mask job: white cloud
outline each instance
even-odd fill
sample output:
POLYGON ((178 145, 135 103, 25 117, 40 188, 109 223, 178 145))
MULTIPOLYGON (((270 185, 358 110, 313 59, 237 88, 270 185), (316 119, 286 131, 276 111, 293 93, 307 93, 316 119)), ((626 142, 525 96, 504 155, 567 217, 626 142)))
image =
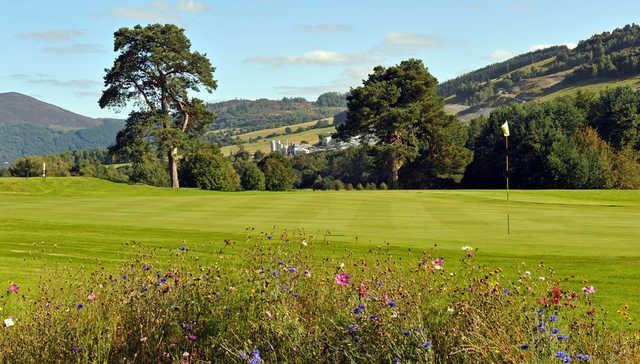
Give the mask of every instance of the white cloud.
POLYGON ((246 59, 244 62, 268 64, 277 66, 286 65, 344 65, 362 63, 367 61, 378 60, 379 57, 372 56, 365 54, 348 54, 325 50, 313 50, 300 55, 282 56, 257 56, 246 59))
POLYGON ((10 76, 14 79, 30 84, 39 84, 57 87, 70 88, 85 89, 100 85, 100 83, 94 80, 86 79, 81 79, 61 80, 53 78, 49 76, 38 74, 34 76, 29 75, 25 74, 14 74, 10 76))
POLYGON ((70 40, 85 34, 85 30, 71 30, 56 29, 40 32, 36 32, 20 34, 19 37, 23 39, 38 41, 50 42, 65 41, 70 40))
POLYGON ((489 56, 489 58, 493 61, 503 61, 511 58, 515 56, 515 53, 511 51, 505 50, 494 50, 489 56))
POLYGON ((67 46, 54 46, 44 47, 42 50, 43 52, 53 54, 81 54, 102 53, 104 50, 95 44, 87 44, 77 43, 67 46))
POLYGON ((342 24, 318 24, 314 25, 298 25, 296 28, 297 30, 302 32, 317 33, 325 33, 344 32, 348 32, 352 30, 350 26, 342 24))
POLYGON ((180 19, 183 13, 198 13, 205 12, 207 8, 206 4, 200 1, 194 0, 179 0, 177 3, 164 0, 155 0, 138 7, 123 7, 113 8, 110 13, 111 17, 124 18, 154 21, 174 21, 180 19))
POLYGON ((433 36, 415 33, 405 32, 392 32, 387 34, 383 42, 374 50, 378 50, 387 55, 404 55, 408 53, 414 53, 421 50, 432 48, 438 44, 438 40, 433 36))
POLYGON ((279 86, 275 87, 276 92, 282 95, 289 96, 316 96, 325 92, 333 91, 342 92, 348 91, 351 87, 355 87, 361 85, 362 81, 367 78, 368 74, 371 72, 371 68, 367 66, 362 66, 360 67, 350 67, 344 70, 331 82, 323 85, 307 86, 279 86))
POLYGON ((180 0, 178 4, 178 9, 184 12, 189 12, 198 13, 205 12, 207 9, 207 5, 202 2, 194 0, 180 0))

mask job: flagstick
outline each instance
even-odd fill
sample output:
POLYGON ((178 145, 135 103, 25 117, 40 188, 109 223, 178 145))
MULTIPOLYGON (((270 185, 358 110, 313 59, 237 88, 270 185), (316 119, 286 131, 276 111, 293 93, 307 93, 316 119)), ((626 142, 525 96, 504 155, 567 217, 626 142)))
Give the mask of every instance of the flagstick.
POLYGON ((509 147, 508 140, 508 136, 505 136, 506 166, 506 186, 507 208, 507 215, 508 231, 508 235, 510 235, 510 226, 509 195, 509 155, 508 151, 509 147))

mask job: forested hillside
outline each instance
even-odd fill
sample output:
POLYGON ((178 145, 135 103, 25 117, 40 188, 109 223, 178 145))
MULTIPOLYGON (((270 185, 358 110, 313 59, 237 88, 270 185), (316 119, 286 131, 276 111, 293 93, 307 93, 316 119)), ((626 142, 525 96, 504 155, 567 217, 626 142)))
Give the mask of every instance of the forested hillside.
POLYGON ((565 46, 557 46, 524 54, 499 63, 494 64, 445 82, 439 86, 439 94, 446 98, 451 110, 468 119, 481 114, 486 114, 493 108, 502 104, 521 103, 541 97, 552 96, 567 88, 587 88, 602 84, 611 84, 621 81, 628 81, 640 74, 640 26, 633 24, 607 32, 601 33, 579 43, 576 48, 570 49, 565 46))

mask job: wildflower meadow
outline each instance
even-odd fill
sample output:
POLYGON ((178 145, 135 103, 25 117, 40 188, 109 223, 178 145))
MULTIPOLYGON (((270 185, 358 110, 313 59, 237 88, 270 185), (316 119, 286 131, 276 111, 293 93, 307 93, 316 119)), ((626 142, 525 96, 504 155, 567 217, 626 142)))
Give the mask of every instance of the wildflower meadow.
POLYGON ((481 252, 469 245, 461 247, 458 254, 441 256, 436 248, 414 255, 399 255, 385 247, 372 248, 364 257, 345 252, 330 258, 317 254, 330 243, 299 232, 257 232, 249 228, 244 241, 227 240, 214 259, 205 263, 199 257, 202 252, 191 248, 187 242, 178 242, 172 248, 156 248, 139 243, 126 243, 122 249, 136 252, 118 270, 107 267, 45 271, 38 288, 23 288, 21 282, 10 282, 0 300, 3 323, 0 338, 0 362, 110 362, 173 363, 234 362, 238 363, 321 362, 443 363, 448 362, 537 362, 541 363, 636 362, 640 361, 640 341, 637 331, 610 326, 607 312, 593 302, 599 288, 588 284, 576 291, 555 276, 553 269, 542 264, 529 271, 506 275, 501 267, 480 264, 481 252))

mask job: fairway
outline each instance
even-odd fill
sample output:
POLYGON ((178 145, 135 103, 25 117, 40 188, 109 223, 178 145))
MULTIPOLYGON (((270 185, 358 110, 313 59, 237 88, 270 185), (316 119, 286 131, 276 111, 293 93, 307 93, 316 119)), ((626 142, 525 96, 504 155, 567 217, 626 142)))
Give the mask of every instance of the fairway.
POLYGON ((486 264, 499 266, 514 272, 518 269, 534 271, 540 261, 555 268, 561 278, 576 275, 568 284, 579 289, 584 278, 599 289, 596 300, 606 305, 613 317, 621 305, 630 303, 633 313, 638 313, 640 266, 640 250, 638 246, 640 211, 640 191, 513 191, 508 206, 503 191, 430 190, 414 191, 331 191, 249 192, 226 193, 184 189, 177 192, 167 189, 119 184, 88 178, 50 178, 45 182, 39 179, 0 178, 0 278, 3 282, 20 280, 35 283, 43 265, 69 264, 74 265, 121 260, 123 243, 133 241, 160 246, 179 246, 184 241, 205 258, 215 256, 224 239, 235 239, 241 244, 246 228, 253 227, 259 232, 303 229, 318 240, 329 239, 327 254, 342 254, 345 248, 365 255, 368 248, 388 244, 404 255, 410 249, 416 257, 438 244, 438 252, 454 264, 460 255, 460 246, 469 245, 479 249, 479 259, 486 264), (511 216, 511 235, 507 236, 506 217, 507 209, 511 216))

